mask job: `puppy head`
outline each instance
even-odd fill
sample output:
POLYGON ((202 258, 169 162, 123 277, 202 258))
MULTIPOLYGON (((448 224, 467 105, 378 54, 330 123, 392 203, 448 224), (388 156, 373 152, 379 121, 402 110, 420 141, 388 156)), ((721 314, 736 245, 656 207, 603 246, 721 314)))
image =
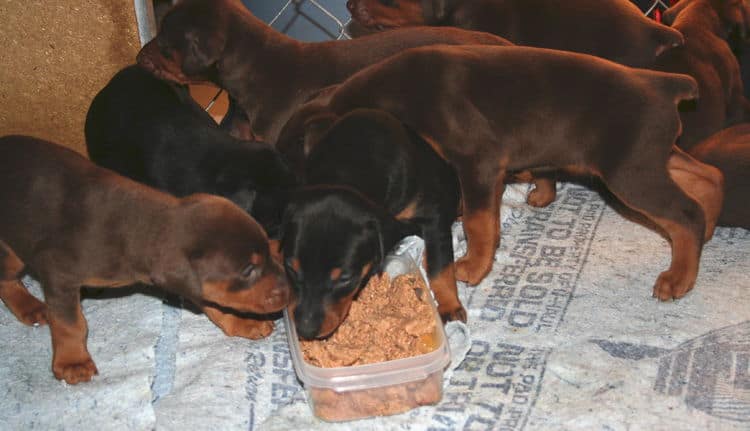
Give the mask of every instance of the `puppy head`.
POLYGON ((416 232, 416 228, 412 225, 400 222, 353 189, 336 186, 308 186, 296 192, 286 210, 283 224, 281 245, 285 261, 285 267, 295 297, 290 307, 299 336, 309 339, 328 336, 336 329, 347 315, 352 300, 373 274, 381 272, 384 257, 401 239, 416 232))
POLYGON ((231 23, 230 18, 238 6, 233 0, 183 0, 173 7, 163 18, 156 38, 143 47, 137 57, 138 64, 147 69, 160 78, 185 84, 211 81, 216 82, 216 64, 222 57, 227 41, 227 30, 231 23))
POLYGON ((267 143, 247 141, 237 143, 236 147, 226 152, 223 157, 214 157, 214 181, 216 194, 226 197, 248 213, 259 223, 271 238, 277 238, 284 209, 290 191, 299 183, 280 153, 267 143))
POLYGON ((423 7, 422 3, 431 3, 420 0, 348 0, 347 6, 354 20, 364 27, 370 29, 374 29, 380 31, 388 29, 409 26, 426 25, 425 18, 423 14, 423 7))
POLYGON ((223 198, 201 194, 185 197, 177 211, 175 222, 180 225, 176 231, 182 251, 187 258, 189 269, 177 268, 179 276, 190 288, 188 292, 177 292, 188 296, 192 300, 244 312, 262 314, 280 311, 289 303, 289 287, 280 264, 272 259, 267 236, 259 224, 237 206, 223 198))
POLYGON ((309 103, 302 106, 288 121, 280 132, 276 147, 284 157, 293 172, 303 177, 306 157, 324 134, 336 120, 337 116, 319 103, 309 103))

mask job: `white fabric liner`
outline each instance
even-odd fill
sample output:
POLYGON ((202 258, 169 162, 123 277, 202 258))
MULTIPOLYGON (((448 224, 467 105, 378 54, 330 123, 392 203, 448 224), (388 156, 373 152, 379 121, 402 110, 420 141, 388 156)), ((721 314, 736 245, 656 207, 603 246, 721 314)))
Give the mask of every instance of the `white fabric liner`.
MULTIPOLYGON (((313 417, 291 365, 286 337, 280 322, 270 338, 257 342, 225 336, 202 315, 163 303, 159 297, 138 293, 120 298, 84 300, 84 310, 90 329, 88 345, 101 374, 89 383, 69 386, 52 377, 49 333, 47 327, 31 328, 20 324, 5 307, 0 307, 0 336, 4 344, 0 362, 0 429, 256 430, 479 429, 533 430, 552 429, 750 430, 750 230, 720 228, 704 249, 696 288, 680 301, 661 303, 650 296, 655 277, 669 265, 669 243, 655 232, 627 220, 604 203, 598 194, 580 186, 562 183, 556 202, 546 209, 534 209, 523 203, 527 186, 510 186, 504 195, 502 241, 492 273, 477 287, 460 286, 461 298, 469 313, 468 325, 451 327, 454 361, 447 372, 443 402, 394 416, 331 425, 313 417)), ((460 225, 454 231, 458 256, 464 252, 460 225)), ((419 253, 422 242, 415 240, 406 252, 419 253)), ((33 280, 25 280, 37 296, 41 292, 33 280)))

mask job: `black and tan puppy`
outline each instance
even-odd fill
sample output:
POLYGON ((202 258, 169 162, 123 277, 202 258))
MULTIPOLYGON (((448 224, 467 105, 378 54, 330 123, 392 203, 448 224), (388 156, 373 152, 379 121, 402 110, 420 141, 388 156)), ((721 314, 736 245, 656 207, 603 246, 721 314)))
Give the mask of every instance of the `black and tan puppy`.
POLYGON ((295 193, 285 213, 282 242, 285 265, 296 298, 292 307, 298 334, 307 338, 327 336, 336 329, 347 314, 352 299, 373 274, 381 272, 385 255, 405 236, 417 233, 425 239, 427 273, 438 303, 440 313, 444 320, 466 320, 466 313, 458 298, 453 267, 453 251, 451 229, 459 208, 458 181, 454 171, 425 141, 386 112, 373 110, 353 110, 322 130, 318 122, 306 137, 311 144, 306 163, 305 186, 295 193))
POLYGON ((722 172, 725 178, 724 185, 724 201, 721 213, 718 220, 718 226, 735 226, 750 229, 750 204, 748 200, 750 196, 750 123, 744 123, 723 130, 711 136, 691 149, 690 154, 699 160, 716 167, 722 172))
POLYGON ((653 68, 662 71, 687 74, 695 78, 699 85, 700 99, 689 107, 681 107, 681 119, 683 126, 683 133, 678 142, 679 147, 687 150, 721 129, 746 120, 746 101, 738 62, 729 43, 730 36, 737 35, 741 38, 749 33, 750 25, 750 18, 747 7, 742 0, 682 0, 664 12, 663 21, 684 34, 686 39, 685 45, 667 52, 658 59, 653 68))
POLYGON ((276 237, 287 195, 295 183, 295 177, 275 149, 266 143, 237 140, 219 128, 211 117, 193 101, 186 89, 160 80, 138 66, 130 66, 117 73, 93 100, 87 115, 85 129, 87 149, 91 160, 122 175, 180 197, 199 192, 219 195, 229 199, 253 216, 265 229, 272 238, 276 237))
POLYGON ((347 5, 355 21, 368 28, 383 29, 425 25, 434 26, 452 26, 496 34, 516 44, 585 53, 609 59, 622 64, 640 67, 648 66, 664 51, 684 43, 682 35, 676 31, 649 19, 629 0, 393 0, 348 0, 347 5))
POLYGON ((235 131, 248 129, 256 138, 274 144, 282 127, 298 106, 320 89, 342 81, 358 70, 411 47, 438 43, 455 44, 484 44, 505 45, 509 43, 494 35, 457 29, 440 29, 434 28, 406 29, 393 33, 376 34, 354 40, 308 43, 300 42, 274 30, 251 14, 239 0, 182 0, 164 17, 157 37, 144 47, 138 55, 138 63, 163 79, 184 83, 209 81, 225 89, 240 112, 235 111, 228 128, 235 131))
POLYGON ((93 164, 75 152, 45 141, 22 136, 0 138, 0 257, 0 298, 17 318, 25 324, 49 324, 53 349, 52 367, 55 377, 72 384, 90 380, 98 371, 86 347, 87 323, 81 311, 80 290, 81 286, 112 287, 141 283, 157 286, 186 298, 200 307, 212 321, 229 335, 258 338, 268 335, 273 328, 273 322, 230 313, 272 313, 287 306, 289 289, 281 267, 269 257, 268 240, 263 230, 249 215, 223 197, 199 194, 180 199, 130 180, 93 164), (32 296, 18 280, 27 271, 39 280, 44 292, 45 304, 32 296))
POLYGON ((335 88, 328 90, 307 104, 290 121, 278 146, 281 152, 304 151, 299 138, 304 130, 298 126, 332 119, 358 108, 385 109, 429 142, 437 152, 455 168, 460 179, 464 227, 468 244, 468 253, 456 263, 456 278, 476 285, 490 270, 499 240, 499 207, 507 173, 540 168, 565 169, 599 176, 614 195, 631 208, 645 215, 666 232, 672 243, 672 266, 660 275, 654 287, 654 295, 664 300, 683 296, 694 286, 703 242, 710 238, 721 206, 721 174, 715 169, 697 162, 673 146, 681 130, 677 102, 697 96, 697 83, 688 76, 631 68, 596 57, 568 52, 526 47, 440 46, 415 48, 363 70, 335 88), (675 181, 683 181, 685 174, 693 177, 689 196, 675 181), (681 175, 672 180, 672 170, 679 170, 681 175))

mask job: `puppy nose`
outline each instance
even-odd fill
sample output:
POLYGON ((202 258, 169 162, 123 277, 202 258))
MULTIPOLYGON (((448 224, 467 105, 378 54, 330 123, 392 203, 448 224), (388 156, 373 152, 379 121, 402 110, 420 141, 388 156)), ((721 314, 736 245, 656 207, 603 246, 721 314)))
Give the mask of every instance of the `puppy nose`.
POLYGON ((303 338, 310 340, 316 338, 318 334, 319 329, 313 320, 309 317, 301 317, 297 316, 295 320, 295 325, 298 335, 303 338))

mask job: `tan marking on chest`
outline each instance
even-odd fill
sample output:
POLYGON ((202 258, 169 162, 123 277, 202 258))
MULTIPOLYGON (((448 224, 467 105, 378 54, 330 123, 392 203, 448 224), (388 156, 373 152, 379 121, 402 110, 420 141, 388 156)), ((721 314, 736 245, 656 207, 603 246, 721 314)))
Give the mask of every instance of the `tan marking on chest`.
POLYGON ((414 218, 416 214, 417 202, 416 200, 410 203, 401 211, 394 217, 398 220, 408 220, 414 218))

